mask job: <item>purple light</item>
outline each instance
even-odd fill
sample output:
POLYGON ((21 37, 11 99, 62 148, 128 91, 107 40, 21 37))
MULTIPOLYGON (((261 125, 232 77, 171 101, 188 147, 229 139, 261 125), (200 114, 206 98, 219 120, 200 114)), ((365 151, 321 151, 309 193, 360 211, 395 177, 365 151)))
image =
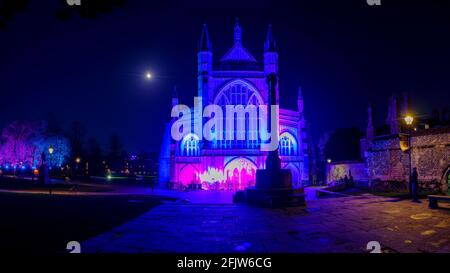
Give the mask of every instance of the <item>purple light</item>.
MULTIPOLYGON (((191 184, 202 184, 202 188, 206 190, 241 190, 255 185, 257 166, 251 161, 245 158, 239 157, 232 160, 226 164, 225 168, 220 167, 220 163, 216 163, 217 166, 213 167, 208 167, 205 171, 200 171, 191 165, 186 166, 180 170, 179 175, 180 181, 183 186, 187 187, 191 184)), ((222 157, 216 157, 217 159, 222 157)))

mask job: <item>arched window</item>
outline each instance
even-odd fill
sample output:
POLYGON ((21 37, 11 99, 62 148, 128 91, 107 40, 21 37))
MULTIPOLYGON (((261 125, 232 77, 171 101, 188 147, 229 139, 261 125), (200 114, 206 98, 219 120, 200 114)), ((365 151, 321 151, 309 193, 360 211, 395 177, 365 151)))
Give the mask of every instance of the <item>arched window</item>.
MULTIPOLYGON (((238 79, 230 82, 223 86, 217 94, 214 100, 214 104, 222 106, 231 105, 241 105, 245 107, 249 105, 253 105, 257 107, 264 104, 264 102, 261 95, 255 87, 249 83, 243 80, 238 79)), ((257 129, 250 130, 250 124, 257 124, 258 120, 256 115, 252 117, 250 115, 246 115, 244 121, 243 121, 238 117, 235 121, 234 127, 235 129, 235 140, 232 141, 228 140, 215 141, 214 147, 219 148, 258 148, 259 141, 255 140, 258 136, 258 130, 257 129), (245 122, 245 132, 239 132, 240 134, 245 133, 245 140, 236 140, 237 128, 237 123, 239 122, 245 122)), ((222 135, 226 136, 226 127, 222 135)))
POLYGON ((250 104, 257 106, 264 103, 262 98, 258 91, 250 84, 248 82, 241 80, 234 80, 223 87, 217 94, 214 101, 214 104, 225 106, 223 105, 241 105, 245 106, 250 104))
POLYGON ((182 156, 198 156, 200 155, 199 138, 194 134, 187 134, 183 139, 181 143, 180 150, 182 156))
POLYGON ((280 135, 279 140, 279 151, 280 155, 290 156, 293 155, 297 155, 297 150, 298 152, 297 146, 297 142, 293 135, 288 132, 285 132, 280 135))

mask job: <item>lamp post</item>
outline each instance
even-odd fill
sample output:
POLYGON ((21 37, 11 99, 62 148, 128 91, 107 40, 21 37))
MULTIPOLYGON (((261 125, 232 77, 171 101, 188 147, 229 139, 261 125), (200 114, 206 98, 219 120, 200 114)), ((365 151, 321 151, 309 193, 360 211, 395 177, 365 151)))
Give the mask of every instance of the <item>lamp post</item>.
POLYGON ((78 176, 79 170, 79 164, 81 161, 81 159, 78 155, 75 160, 76 164, 75 175, 78 176))
POLYGON ((408 146, 409 166, 409 189, 410 197, 414 196, 413 195, 412 188, 412 154, 411 137, 410 128, 414 120, 413 116, 409 115, 404 116, 404 120, 408 128, 408 131, 406 135, 408 140, 408 146))
MULTIPOLYGON (((52 161, 52 155, 54 151, 54 149, 50 144, 50 148, 49 146, 48 151, 50 155, 50 173, 51 175, 52 161)), ((52 186, 51 177, 49 174, 49 193, 51 196, 52 192, 52 186)))
POLYGON ((51 144, 49 148, 48 147, 48 151, 50 155, 51 157, 54 151, 54 149, 51 144))
POLYGON ((333 182, 328 180, 331 180, 328 175, 331 168, 332 159, 331 158, 327 158, 326 161, 324 172, 324 182, 326 186, 328 183, 333 182))

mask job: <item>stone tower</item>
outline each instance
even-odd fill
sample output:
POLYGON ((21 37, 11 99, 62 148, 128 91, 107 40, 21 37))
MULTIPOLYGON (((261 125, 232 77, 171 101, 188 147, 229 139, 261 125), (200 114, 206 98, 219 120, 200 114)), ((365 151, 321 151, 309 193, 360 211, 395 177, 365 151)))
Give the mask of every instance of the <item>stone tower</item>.
POLYGON ((399 132, 398 112, 397 108, 398 108, 397 104, 397 100, 395 96, 391 96, 389 99, 388 106, 388 116, 386 122, 386 123, 390 128, 390 133, 393 134, 398 134, 399 132))
POLYGON ((209 92, 212 73, 213 60, 212 45, 211 41, 209 37, 207 26, 205 23, 203 26, 202 33, 200 41, 199 51, 197 55, 198 59, 198 96, 202 98, 204 103, 206 102, 210 102, 209 98, 205 97, 209 92))

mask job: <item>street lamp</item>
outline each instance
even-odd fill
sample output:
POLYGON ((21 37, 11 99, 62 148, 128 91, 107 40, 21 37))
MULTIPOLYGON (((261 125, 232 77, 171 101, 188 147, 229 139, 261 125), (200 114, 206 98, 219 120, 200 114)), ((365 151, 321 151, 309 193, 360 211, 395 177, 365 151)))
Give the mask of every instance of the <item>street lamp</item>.
POLYGON ((145 77, 148 81, 149 80, 152 78, 152 74, 150 72, 146 72, 145 77))
POLYGON ((50 155, 50 168, 51 170, 52 160, 52 155, 54 151, 54 149, 51 144, 50 147, 49 146, 48 151, 50 155))
POLYGON ((81 161, 81 159, 78 155, 75 160, 76 163, 75 176, 77 176, 79 172, 78 168, 79 170, 79 164, 81 161))
POLYGON ((413 116, 409 115, 406 115, 404 118, 405 123, 409 126, 412 125, 412 124, 414 120, 413 116))
POLYGON ((412 187, 412 154, 411 137, 410 128, 414 121, 414 117, 411 115, 406 115, 404 118, 404 120, 408 128, 406 135, 406 136, 408 140, 408 147, 409 165, 409 190, 411 198, 413 196, 412 187))
MULTIPOLYGON (((52 159, 52 155, 54 151, 54 149, 50 144, 50 148, 49 146, 48 151, 50 155, 50 171, 51 169, 52 159)), ((50 196, 52 193, 52 189, 51 184, 52 186, 51 177, 49 177, 49 192, 50 196)))

